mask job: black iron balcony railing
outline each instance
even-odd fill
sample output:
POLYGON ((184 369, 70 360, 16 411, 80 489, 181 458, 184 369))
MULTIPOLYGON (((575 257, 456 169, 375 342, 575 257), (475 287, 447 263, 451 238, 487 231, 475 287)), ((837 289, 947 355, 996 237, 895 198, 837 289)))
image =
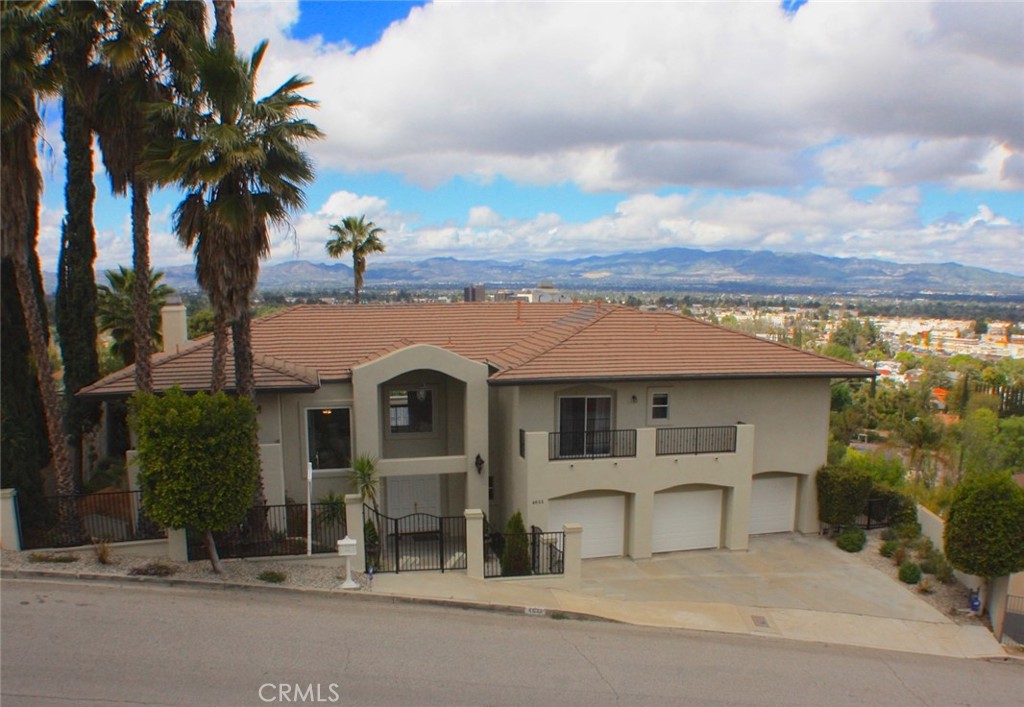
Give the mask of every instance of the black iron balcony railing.
POLYGON ((656 455, 674 455, 724 453, 732 453, 736 451, 736 426, 717 426, 711 427, 658 428, 656 438, 656 455))
POLYGON ((636 457, 636 429, 631 429, 618 430, 593 431, 585 432, 557 432, 549 433, 549 460, 588 459, 603 457, 636 457))

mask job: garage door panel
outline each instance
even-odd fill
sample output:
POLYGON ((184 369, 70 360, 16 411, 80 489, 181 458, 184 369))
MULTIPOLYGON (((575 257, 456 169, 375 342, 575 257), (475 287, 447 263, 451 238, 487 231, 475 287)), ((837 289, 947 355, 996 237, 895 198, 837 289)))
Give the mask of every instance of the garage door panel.
POLYGON ((721 538, 722 504, 722 489, 702 489, 698 490, 664 492, 656 494, 654 498, 652 538, 652 552, 666 552, 720 547, 721 538))
POLYGON ((555 531, 560 530, 565 523, 580 523, 583 527, 581 557, 589 558, 624 555, 625 497, 620 494, 606 496, 566 499, 556 499, 549 502, 549 530, 555 531))
POLYGON ((751 505, 749 525, 749 533, 752 535, 794 531, 795 525, 798 480, 796 476, 753 478, 751 497, 751 505))

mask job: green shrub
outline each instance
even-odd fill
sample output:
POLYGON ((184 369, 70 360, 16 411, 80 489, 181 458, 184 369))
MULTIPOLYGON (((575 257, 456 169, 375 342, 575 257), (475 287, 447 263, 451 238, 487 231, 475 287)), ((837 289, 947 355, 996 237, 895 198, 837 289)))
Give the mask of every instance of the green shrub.
POLYGON ((866 533, 860 527, 848 527, 842 531, 836 539, 836 543, 839 548, 850 553, 860 552, 863 548, 866 542, 866 533))
POLYGON ((816 483, 819 507, 819 519, 824 523, 834 526, 850 525, 866 508, 872 485, 871 477, 866 471, 853 469, 845 466, 825 466, 816 474, 816 483))
POLYGON ((894 564, 898 566, 907 560, 909 554, 906 546, 901 544, 892 552, 891 558, 894 564))
POLYGON ((915 521, 913 522, 901 524, 895 527, 897 537, 906 540, 915 540, 921 537, 921 524, 915 521))
POLYGON ((502 555, 501 562, 502 576, 522 576, 531 574, 529 547, 529 540, 521 514, 518 510, 508 521, 505 532, 505 544, 502 555))
POLYGON ((68 553, 34 552, 29 555, 29 561, 32 563, 70 563, 74 562, 78 559, 76 555, 68 553))
POLYGON ((953 567, 943 555, 942 561, 937 566, 934 575, 937 580, 943 584, 949 585, 953 584, 956 580, 953 567))
POLYGON ((896 528, 888 527, 882 531, 880 538, 884 541, 888 541, 895 540, 899 539, 898 535, 895 529, 896 528))
POLYGON ((272 570, 265 570, 258 575, 258 579, 265 582, 277 584, 283 583, 287 579, 287 575, 285 572, 272 570))
POLYGON ((879 552, 883 557, 892 558, 897 549, 901 548, 901 541, 894 539, 886 540, 880 545, 879 552))
POLYGON ((904 561, 899 567, 899 580, 907 584, 916 584, 922 579, 922 572, 920 567, 917 563, 910 561, 904 561))
POLYGON ((919 560, 926 558, 935 552, 936 550, 930 538, 922 536, 912 542, 912 549, 919 560))
POLYGON ((1009 473, 978 473, 968 476, 959 486, 951 506, 945 527, 945 551, 950 563, 959 570, 985 578, 1007 575, 1024 569, 1024 490, 1013 481, 1009 473))
POLYGON ((177 570, 175 567, 159 561, 151 561, 145 565, 133 568, 128 571, 128 574, 134 576, 147 576, 166 577, 175 574, 177 570))
POLYGON ((917 511, 916 502, 908 495, 902 491, 891 488, 884 484, 876 483, 872 486, 871 499, 872 520, 879 521, 887 521, 890 527, 917 522, 917 511))

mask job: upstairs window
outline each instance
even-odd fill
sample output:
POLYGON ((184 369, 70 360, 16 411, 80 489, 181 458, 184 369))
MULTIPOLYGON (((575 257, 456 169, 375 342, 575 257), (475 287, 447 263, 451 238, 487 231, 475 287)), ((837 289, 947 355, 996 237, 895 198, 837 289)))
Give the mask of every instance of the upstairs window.
POLYGON ((413 389, 394 389, 388 393, 389 407, 390 432, 395 434, 410 433, 433 433, 433 390, 426 388, 417 388, 413 389))
POLYGON ((652 420, 665 420, 669 419, 669 394, 666 392, 652 392, 651 398, 650 416, 652 420))

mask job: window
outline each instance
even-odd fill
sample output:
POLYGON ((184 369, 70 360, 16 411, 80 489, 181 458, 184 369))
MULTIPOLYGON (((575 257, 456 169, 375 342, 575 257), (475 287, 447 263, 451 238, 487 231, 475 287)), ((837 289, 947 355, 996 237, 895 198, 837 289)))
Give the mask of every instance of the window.
POLYGON ((433 432, 433 399, 432 390, 424 388, 414 389, 394 389, 388 393, 390 429, 390 433, 428 433, 433 432))
POLYGON ((655 392, 651 394, 651 410, 650 415, 652 420, 665 420, 669 419, 669 394, 666 392, 655 392))
POLYGON ((565 457, 585 455, 608 455, 611 450, 611 396, 594 397, 582 396, 580 397, 564 397, 559 399, 559 455, 565 457))
POLYGON ((351 467, 351 449, 352 451, 350 412, 349 408, 307 409, 308 455, 314 469, 343 469, 351 467))

